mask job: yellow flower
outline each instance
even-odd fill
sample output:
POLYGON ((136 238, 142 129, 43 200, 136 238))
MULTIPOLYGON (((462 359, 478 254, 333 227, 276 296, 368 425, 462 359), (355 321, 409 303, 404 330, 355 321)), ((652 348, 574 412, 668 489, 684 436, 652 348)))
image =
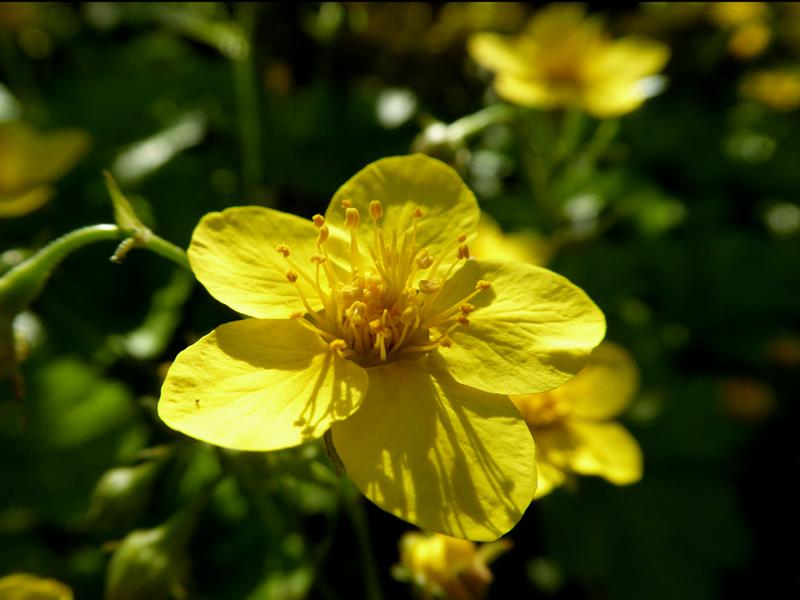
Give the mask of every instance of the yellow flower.
POLYGON ((598 475, 615 484, 622 485, 638 482, 642 474, 642 457, 639 445, 626 429, 610 420, 627 407, 638 389, 638 371, 630 355, 622 348, 609 342, 603 342, 592 354, 588 364, 574 379, 557 389, 543 393, 511 397, 531 429, 537 448, 537 460, 539 481, 536 497, 541 497, 563 483, 571 472, 584 475, 598 475))
POLYGON ((734 28, 749 23, 762 20, 769 16, 769 8, 767 4, 763 2, 714 2, 709 4, 709 17, 713 23, 722 28, 734 28))
POLYGON ((409 580, 421 590, 424 598, 437 597, 452 600, 478 600, 485 597, 492 579, 492 575, 487 563, 509 548, 509 544, 503 540, 478 547, 472 542, 439 534, 426 534, 418 532, 406 532, 400 540, 400 565, 396 571, 398 579, 409 580))
POLYGON ((512 259, 526 262, 540 266, 546 266, 553 254, 555 249, 553 244, 542 236, 530 231, 525 231, 506 234, 492 217, 482 211, 480 219, 477 238, 471 249, 474 256, 478 258, 506 260, 512 259))
POLYGON ((51 199, 55 191, 50 184, 68 172, 83 155, 89 147, 89 138, 83 131, 64 129, 43 134, 20 122, 0 124, 0 217, 15 217, 27 214, 39 208, 51 199))
POLYGON ((71 589, 65 585, 53 579, 47 579, 25 573, 14 573, 0 578, 0 597, 4 600, 73 600, 73 595, 71 589))
POLYGON ((497 94, 508 101, 522 105, 547 109, 572 106, 581 108, 597 117, 604 118, 625 114, 639 107, 649 95, 643 81, 659 72, 668 60, 670 50, 662 44, 645 38, 631 36, 612 41, 602 29, 602 24, 596 17, 586 16, 584 7, 578 4, 553 4, 537 12, 521 35, 511 38, 492 33, 482 33, 472 36, 469 43, 470 54, 482 66, 497 73, 494 85, 497 94))
POLYGON ((524 263, 470 260, 469 244, 477 227, 479 210, 475 197, 452 168, 425 155, 381 159, 359 172, 337 191, 326 213, 309 220, 262 207, 237 207, 206 215, 196 228, 187 254, 195 274, 212 296, 251 318, 223 325, 178 355, 163 385, 158 414, 169 426, 201 440, 234 449, 267 451, 294 446, 322 436, 329 427, 335 447, 352 480, 378 507, 427 529, 478 540, 496 539, 518 522, 536 488, 534 442, 507 394, 545 391, 566 382, 581 368, 605 333, 604 316, 584 292, 559 275, 524 263))
POLYGON ((758 71, 750 74, 743 79, 740 88, 742 95, 747 98, 761 103, 777 111, 788 112, 800 108, 800 72, 788 69, 773 69, 758 71))

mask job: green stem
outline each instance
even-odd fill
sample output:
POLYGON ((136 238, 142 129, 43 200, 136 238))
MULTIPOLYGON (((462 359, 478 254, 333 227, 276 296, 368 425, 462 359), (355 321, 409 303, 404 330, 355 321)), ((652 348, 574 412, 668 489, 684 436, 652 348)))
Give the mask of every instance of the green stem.
POLYGON ((0 313, 14 315, 22 311, 36 298, 54 269, 71 253, 87 245, 102 241, 133 239, 131 246, 147 248, 175 262, 186 269, 190 268, 185 252, 169 242, 151 233, 146 236, 132 237, 131 233, 115 225, 101 224, 79 228, 58 238, 4 274, 0 279, 0 313))
POLYGON ((495 124, 509 121, 516 115, 516 109, 509 105, 500 104, 488 107, 470 115, 461 118, 447 126, 447 138, 453 140, 464 140, 478 133, 488 127, 495 124))
MULTIPOLYGON (((344 501, 347 512, 356 534, 356 540, 359 547, 363 569, 364 582, 366 597, 370 600, 379 600, 383 598, 378 570, 371 544, 366 514, 362 502, 360 494, 351 493, 355 490, 346 490, 344 494, 344 501)), ((344 486, 349 484, 343 482, 344 486)))
POLYGON ((233 58, 232 64, 239 125, 241 148, 243 187, 246 194, 254 193, 262 183, 261 130, 260 126, 258 88, 256 83, 252 44, 256 21, 255 16, 256 6, 250 3, 241 3, 236 6, 236 19, 246 40, 248 51, 241 56, 233 58))

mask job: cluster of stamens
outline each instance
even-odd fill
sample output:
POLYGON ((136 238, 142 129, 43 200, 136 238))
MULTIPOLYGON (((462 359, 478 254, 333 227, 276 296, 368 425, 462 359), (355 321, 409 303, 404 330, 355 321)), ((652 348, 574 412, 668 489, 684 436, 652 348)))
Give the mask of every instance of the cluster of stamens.
POLYGON ((323 215, 315 215, 312 220, 318 231, 315 254, 310 257, 314 272, 308 273, 293 260, 290 249, 285 243, 275 247, 287 262, 286 280, 295 286, 305 310, 292 315, 300 324, 320 335, 339 356, 367 365, 381 364, 398 357, 413 357, 453 343, 449 334, 457 327, 469 325, 469 315, 476 309, 469 301, 492 285, 485 280, 478 281, 474 289, 457 303, 443 308, 436 301, 444 285, 457 265, 471 257, 465 235, 459 235, 440 256, 432 256, 427 249, 417 247, 417 224, 425 216, 419 207, 413 210, 411 226, 401 233, 394 227, 389 240, 379 222, 383 216, 383 207, 377 199, 369 204, 369 215, 372 223, 370 240, 359 239, 360 212, 347 199, 341 203, 345 213, 344 225, 350 236, 350 268, 347 274, 330 259, 328 245, 331 233, 323 215), (314 310, 305 290, 313 289, 323 310, 314 310), (456 258, 448 266, 443 263, 453 252, 456 258), (362 252, 368 250, 369 260, 362 252))

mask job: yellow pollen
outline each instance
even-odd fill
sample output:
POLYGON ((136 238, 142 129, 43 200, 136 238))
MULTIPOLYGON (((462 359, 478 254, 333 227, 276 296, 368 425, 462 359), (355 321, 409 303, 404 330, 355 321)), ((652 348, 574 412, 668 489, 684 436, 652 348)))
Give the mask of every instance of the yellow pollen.
POLYGON ((462 315, 460 316, 459 316, 457 320, 461 325, 468 326, 470 322, 468 318, 466 316, 462 315))
POLYGON ((480 290, 482 291, 490 289, 492 285, 489 281, 483 280, 479 280, 476 284, 476 290, 480 290))
POLYGON ((326 256, 319 254, 313 254, 310 259, 312 263, 316 265, 320 265, 326 262, 327 258, 326 256))
POLYGON ((330 233, 329 229, 326 225, 322 225, 319 230, 317 242, 317 245, 321 245, 325 243, 329 237, 330 233))
POLYGON ((419 289, 422 293, 427 294, 432 294, 437 292, 441 289, 442 285, 441 281, 437 279, 431 280, 419 280, 419 289))
POLYGON ((460 309, 462 313, 462 314, 467 315, 475 311, 475 306, 469 303, 464 303, 460 305, 460 309))
POLYGON ((290 254, 290 250, 288 245, 284 244, 278 244, 276 247, 277 252, 283 256, 285 258, 289 256, 290 254))
POLYGON ((448 337, 447 336, 443 336, 438 342, 439 345, 445 348, 450 348, 453 344, 452 340, 448 337))
POLYGON ((296 282, 298 278, 298 274, 291 270, 286 273, 286 277, 287 279, 290 283, 294 283, 296 282))
POLYGON ((323 216, 319 214, 315 214, 312 218, 312 220, 314 224, 317 228, 321 228, 325 223, 325 220, 323 216))
POLYGON ((421 219, 424 215, 423 210, 419 207, 415 207, 412 213, 412 217, 415 219, 421 219))
POLYGON ((383 216, 383 210, 381 202, 377 200, 372 200, 369 205, 369 212, 371 217, 373 221, 377 221, 379 219, 383 216))
POLYGON ((457 254, 457 258, 466 260, 470 258, 470 253, 469 248, 467 244, 461 244, 458 248, 457 254))
POLYGON ((350 229, 354 229, 358 227, 360 222, 360 214, 356 208, 348 207, 350 208, 346 208, 345 226, 350 229))
POLYGON ((352 201, 349 199, 343 199, 341 203, 342 208, 347 209, 352 207, 352 201))
POLYGON ((467 237, 467 235, 462 233, 457 236, 457 241, 461 244, 462 244, 466 241, 467 237))

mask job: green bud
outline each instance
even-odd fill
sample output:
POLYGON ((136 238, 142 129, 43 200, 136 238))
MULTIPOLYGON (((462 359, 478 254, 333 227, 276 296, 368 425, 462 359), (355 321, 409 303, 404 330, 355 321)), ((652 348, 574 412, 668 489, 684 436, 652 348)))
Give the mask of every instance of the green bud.
POLYGON ((119 545, 113 555, 108 569, 105 593, 105 600, 166 600, 170 598, 186 598, 184 584, 188 571, 188 560, 185 553, 183 536, 176 536, 170 521, 153 529, 132 531, 119 545))
POLYGON ((130 527, 137 517, 141 515, 151 498, 153 485, 164 462, 164 458, 158 458, 133 466, 116 467, 109 470, 100 478, 94 489, 87 517, 91 524, 106 530, 124 530, 130 527))

